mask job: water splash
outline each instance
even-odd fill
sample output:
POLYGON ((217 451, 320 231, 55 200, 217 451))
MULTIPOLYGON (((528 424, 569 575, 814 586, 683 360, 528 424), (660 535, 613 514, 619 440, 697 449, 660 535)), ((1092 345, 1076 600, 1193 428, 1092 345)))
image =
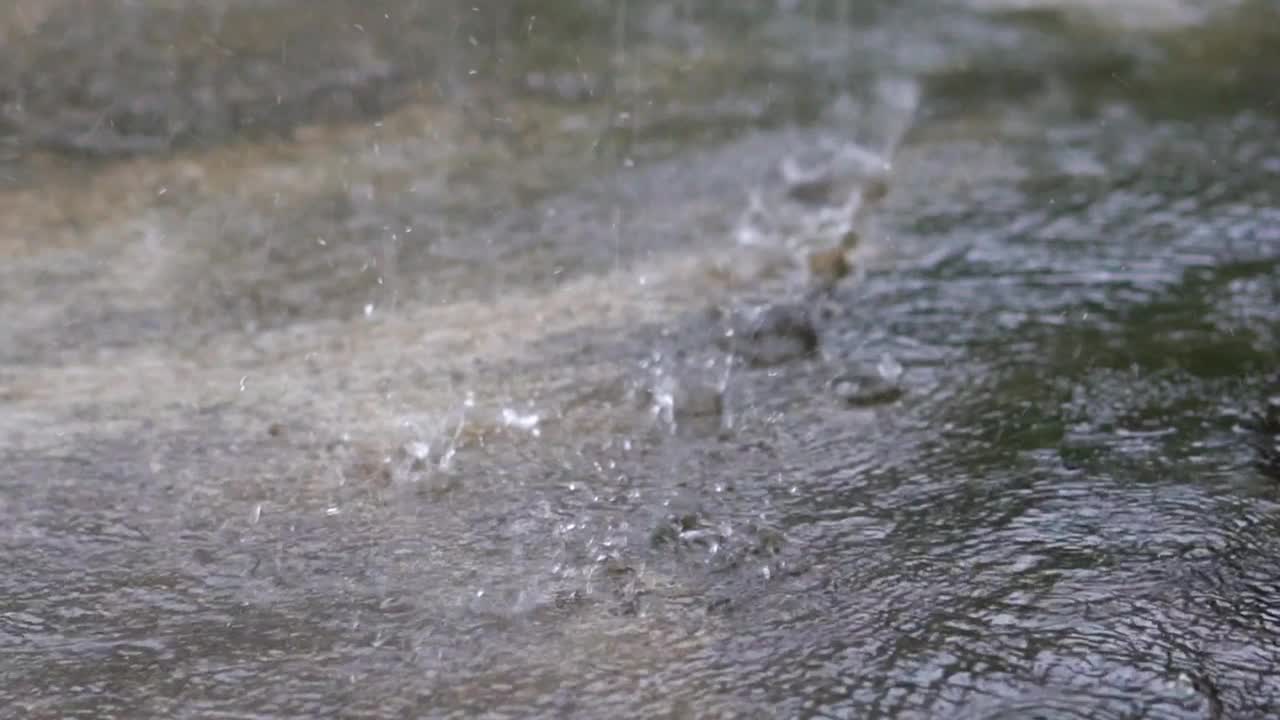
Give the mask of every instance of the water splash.
POLYGON ((501 421, 504 426, 526 431, 536 437, 541 435, 540 423, 542 419, 539 413, 522 413, 513 408, 506 407, 501 410, 500 417, 501 421))
POLYGON ((891 383, 896 383, 903 374, 904 369, 900 362, 892 355, 888 353, 883 353, 877 365, 877 370, 881 378, 891 383))

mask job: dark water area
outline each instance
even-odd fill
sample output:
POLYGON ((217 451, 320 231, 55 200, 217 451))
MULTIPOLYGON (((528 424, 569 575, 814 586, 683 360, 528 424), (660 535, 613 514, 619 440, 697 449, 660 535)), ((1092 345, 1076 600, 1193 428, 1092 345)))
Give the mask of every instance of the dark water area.
POLYGON ((0 717, 394 717, 1265 718, 1280 715, 1280 130, 1275 4, 979 0, 946 3, 732 2, 121 2, 21 0, 0 12, 0 701, 0 717))

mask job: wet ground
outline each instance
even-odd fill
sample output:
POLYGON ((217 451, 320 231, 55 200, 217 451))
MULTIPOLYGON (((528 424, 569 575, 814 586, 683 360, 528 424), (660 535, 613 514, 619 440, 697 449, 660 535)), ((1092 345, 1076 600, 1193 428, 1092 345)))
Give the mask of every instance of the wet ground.
POLYGON ((0 715, 7 717, 628 717, 1263 718, 1280 714, 1280 444, 1280 105, 1275 4, 1035 2, 865 3, 537 3, 18 0, 0 11, 0 530, 0 715))

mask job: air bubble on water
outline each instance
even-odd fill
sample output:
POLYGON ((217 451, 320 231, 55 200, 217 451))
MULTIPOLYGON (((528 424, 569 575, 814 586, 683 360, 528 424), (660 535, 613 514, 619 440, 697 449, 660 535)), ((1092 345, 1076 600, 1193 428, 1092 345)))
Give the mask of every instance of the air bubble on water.
POLYGON ((374 304, 366 304, 363 309, 364 316, 369 317, 373 314, 374 308, 374 304))
POLYGON ((877 371, 884 380, 891 382, 896 382, 901 376, 903 372, 903 367, 890 353, 883 353, 877 366, 877 371))

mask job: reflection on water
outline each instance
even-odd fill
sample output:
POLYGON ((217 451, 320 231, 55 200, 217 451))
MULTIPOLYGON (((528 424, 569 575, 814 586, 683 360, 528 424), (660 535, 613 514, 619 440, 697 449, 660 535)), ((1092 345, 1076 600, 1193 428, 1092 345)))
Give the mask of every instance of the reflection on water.
POLYGON ((20 715, 568 717, 1271 717, 1280 705, 1273 410, 1280 325, 1280 158, 1269 98, 1275 10, 1262 2, 1207 8, 1158 1, 1140 28, 1097 3, 569 3, 329 2, 108 3, 21 0, 0 12, 0 502, 7 571, 0 573, 0 706, 20 715))

